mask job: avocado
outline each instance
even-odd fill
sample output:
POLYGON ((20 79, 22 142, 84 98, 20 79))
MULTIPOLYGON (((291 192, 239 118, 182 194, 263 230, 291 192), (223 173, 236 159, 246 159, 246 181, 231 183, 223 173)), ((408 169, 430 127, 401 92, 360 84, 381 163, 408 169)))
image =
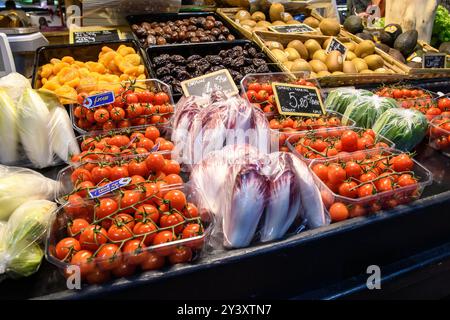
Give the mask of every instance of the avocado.
POLYGON ((388 54, 391 56, 395 59, 403 63, 406 63, 406 61, 404 57, 401 53, 401 52, 395 49, 391 48, 390 47, 388 54))
POLYGON ((388 45, 381 43, 375 43, 375 46, 383 51, 387 53, 389 53, 390 48, 391 49, 388 45))
POLYGON ((418 32, 415 30, 411 30, 405 32, 398 36, 394 43, 394 48, 400 51, 403 55, 405 57, 409 56, 414 50, 416 46, 418 37, 418 32))
POLYGON ((443 42, 439 47, 439 52, 444 53, 450 54, 450 42, 443 42))
POLYGON ((384 31, 390 35, 392 40, 392 43, 395 43, 394 42, 397 38, 403 32, 401 26, 397 24, 389 24, 384 27, 384 31))
POLYGON ((345 30, 349 31, 351 33, 356 34, 362 32, 364 29, 364 27, 362 23, 362 19, 358 16, 354 15, 350 16, 345 20, 345 21, 343 25, 345 30))
POLYGON ((384 31, 380 31, 378 38, 381 43, 390 47, 392 47, 394 43, 395 39, 393 39, 393 38, 388 32, 384 31))
POLYGON ((356 36, 364 40, 372 40, 373 42, 373 38, 371 34, 365 33, 357 33, 356 36))

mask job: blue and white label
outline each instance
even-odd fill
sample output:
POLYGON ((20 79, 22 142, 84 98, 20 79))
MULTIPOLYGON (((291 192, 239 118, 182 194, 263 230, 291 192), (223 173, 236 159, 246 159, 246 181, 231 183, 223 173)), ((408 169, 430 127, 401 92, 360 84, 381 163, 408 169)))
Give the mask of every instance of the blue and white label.
POLYGON ((127 185, 133 180, 129 177, 127 178, 122 178, 109 183, 101 187, 91 191, 89 191, 89 194, 91 198, 97 198, 109 193, 113 192, 113 191, 118 189, 127 185))
POLYGON ((154 152, 158 151, 160 146, 160 142, 158 141, 156 145, 154 145, 152 149, 151 148, 150 152, 154 152))
POLYGON ((110 91, 106 91, 108 92, 103 92, 98 94, 86 97, 83 103, 83 106, 90 109, 94 108, 113 103, 115 101, 115 97, 114 92, 110 91))

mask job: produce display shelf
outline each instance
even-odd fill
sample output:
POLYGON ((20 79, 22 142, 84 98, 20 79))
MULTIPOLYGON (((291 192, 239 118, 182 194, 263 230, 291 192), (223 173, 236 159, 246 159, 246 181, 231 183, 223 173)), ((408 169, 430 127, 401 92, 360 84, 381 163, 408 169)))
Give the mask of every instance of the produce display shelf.
MULTIPOLYGON (((432 185, 425 190, 422 198, 408 205, 399 207, 367 217, 356 218, 318 229, 304 232, 277 242, 253 246, 249 248, 219 252, 205 257, 195 264, 179 265, 166 270, 147 272, 128 278, 119 279, 104 285, 89 286, 80 291, 66 289, 64 280, 58 271, 44 260, 39 272, 27 279, 5 280, 0 285, 0 297, 15 298, 64 299, 145 297, 149 299, 181 299, 188 289, 191 298, 287 298, 300 297, 365 273, 369 265, 378 265, 382 268, 450 241, 450 216, 446 209, 450 204, 450 161, 444 156, 423 144, 419 149, 417 160, 423 164, 432 172, 435 179, 432 185), (272 270, 268 275, 267 270, 272 270)), ((59 168, 54 168, 44 172, 47 176, 54 177, 59 168)))

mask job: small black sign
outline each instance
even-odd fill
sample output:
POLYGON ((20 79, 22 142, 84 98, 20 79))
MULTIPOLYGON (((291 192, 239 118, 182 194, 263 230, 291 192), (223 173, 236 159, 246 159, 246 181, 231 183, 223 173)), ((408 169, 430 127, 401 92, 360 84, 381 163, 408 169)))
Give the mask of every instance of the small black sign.
POLYGON ((305 24, 292 24, 294 25, 289 25, 273 26, 269 27, 269 29, 275 32, 280 33, 305 33, 312 32, 316 31, 316 30, 309 26, 305 24))
POLYGON ((425 54, 423 57, 423 68, 445 68, 446 66, 446 54, 425 54))
POLYGON ((331 52, 332 51, 336 51, 334 50, 341 52, 341 54, 342 54, 344 61, 346 56, 347 50, 348 50, 346 46, 334 37, 333 37, 328 46, 326 50, 326 52, 327 54, 331 52))
POLYGON ((113 41, 120 40, 120 34, 118 30, 100 30, 96 31, 73 31, 73 39, 72 43, 76 44, 83 43, 91 43, 100 42, 113 41))
POLYGON ((214 72, 195 78, 194 78, 181 82, 182 89, 185 96, 200 96, 211 93, 215 91, 222 91, 229 95, 233 95, 239 93, 239 91, 235 84, 231 75, 227 69, 224 69, 214 72))
POLYGON ((306 86, 281 83, 272 83, 272 86, 276 101, 279 113, 283 115, 306 116, 313 116, 318 117, 326 113, 318 88, 306 86))

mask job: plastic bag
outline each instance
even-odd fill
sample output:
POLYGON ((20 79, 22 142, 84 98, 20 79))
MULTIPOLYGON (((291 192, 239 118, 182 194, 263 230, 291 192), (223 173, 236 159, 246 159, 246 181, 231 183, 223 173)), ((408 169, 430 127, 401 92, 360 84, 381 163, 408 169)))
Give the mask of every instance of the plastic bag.
POLYGON ((268 155, 263 154, 253 147, 248 145, 228 145, 220 151, 211 152, 200 164, 194 166, 191 176, 191 182, 199 191, 201 198, 199 202, 216 216, 218 223, 212 237, 222 237, 222 245, 227 248, 239 248, 246 247, 258 239, 263 242, 280 239, 287 233, 294 233, 299 232, 305 228, 317 228, 330 222, 324 211, 320 193, 307 166, 290 153, 278 152, 268 155))
POLYGON ((428 123, 426 117, 419 111, 412 109, 394 108, 396 109, 390 109, 384 112, 375 123, 373 127, 374 132, 388 139, 394 143, 396 148, 405 151, 409 151, 422 141, 426 134, 428 123))
POLYGON ((25 277, 35 273, 38 269, 42 260, 44 253, 40 246, 40 242, 44 237, 49 226, 49 222, 52 214, 58 207, 55 203, 45 200, 33 200, 24 203, 16 209, 9 219, 7 223, 0 228, 0 274, 6 274, 12 277, 25 277))
POLYGON ((227 98, 222 92, 213 92, 207 100, 203 97, 196 97, 182 98, 177 105, 173 120, 173 127, 172 140, 176 146, 172 155, 173 159, 191 165, 198 163, 214 150, 221 150, 224 146, 236 144, 250 144, 266 154, 270 151, 270 131, 267 120, 262 112, 253 107, 247 100, 237 96, 227 98))
POLYGON ((11 98, 15 106, 19 102, 26 88, 27 89, 31 89, 31 84, 29 80, 22 75, 18 73, 11 73, 6 76, 0 78, 0 88, 5 90, 5 91, 11 98))
POLYGON ((37 199, 52 199, 55 193, 58 183, 51 179, 45 177, 39 173, 29 169, 15 167, 11 167, 0 165, 0 220, 7 220, 16 208, 27 201, 37 199))
POLYGON ((19 159, 19 138, 17 128, 17 112, 16 107, 13 101, 4 89, 0 88, 0 144, 1 148, 0 157, 0 163, 9 164, 16 163, 19 159))
POLYGON ((362 97, 369 96, 373 96, 372 92, 365 90, 360 90, 349 88, 341 88, 333 90, 329 93, 325 101, 325 106, 327 110, 335 111, 344 114, 348 106, 356 100, 362 97))
POLYGON ((353 120, 355 122, 355 126, 365 128, 371 128, 377 119, 387 110, 391 108, 398 108, 397 102, 393 99, 389 98, 385 98, 374 95, 372 96, 361 96, 356 99, 354 99, 352 103, 349 104, 345 112, 342 123, 344 125, 349 125, 349 119, 353 120))

